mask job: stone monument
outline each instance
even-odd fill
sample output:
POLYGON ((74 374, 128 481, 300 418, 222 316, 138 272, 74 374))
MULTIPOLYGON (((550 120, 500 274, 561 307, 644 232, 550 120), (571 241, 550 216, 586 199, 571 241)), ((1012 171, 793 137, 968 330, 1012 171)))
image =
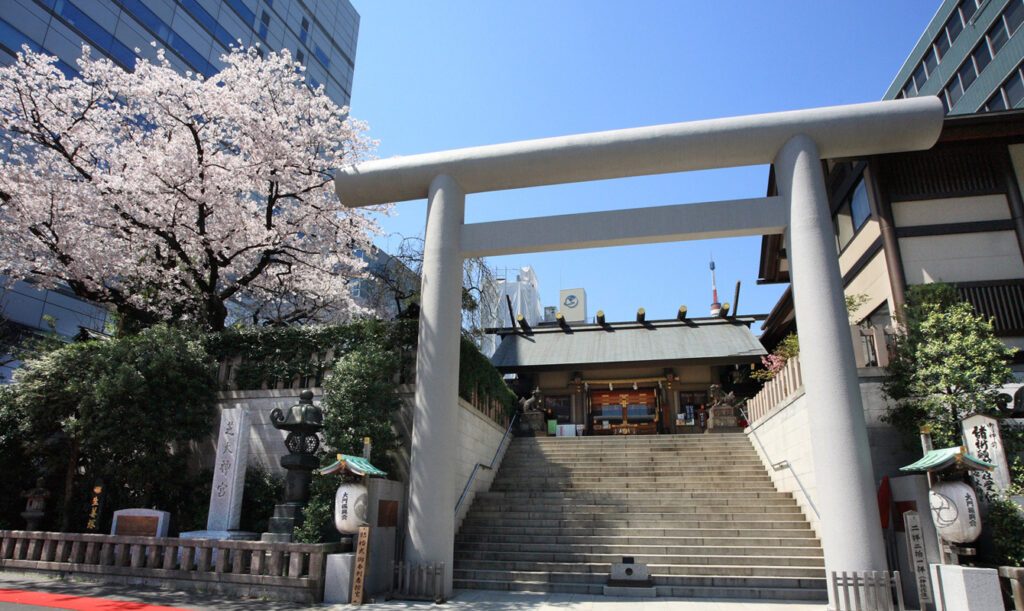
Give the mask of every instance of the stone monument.
POLYGON ((229 540, 254 540, 258 534, 239 530, 241 511, 249 449, 250 416, 246 410, 240 408, 222 409, 206 530, 182 532, 181 538, 229 540))

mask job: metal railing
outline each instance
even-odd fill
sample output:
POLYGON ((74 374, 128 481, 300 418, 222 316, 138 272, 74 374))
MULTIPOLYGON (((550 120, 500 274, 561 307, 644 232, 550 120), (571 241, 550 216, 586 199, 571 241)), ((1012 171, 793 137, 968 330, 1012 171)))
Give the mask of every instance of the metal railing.
POLYGON ((489 465, 484 465, 482 462, 475 465, 461 494, 454 511, 454 516, 457 518, 461 507, 466 498, 478 471, 481 467, 485 469, 492 470, 507 440, 518 415, 516 412, 512 417, 501 441, 489 465))
MULTIPOLYGON (((751 425, 751 432, 758 444, 765 458, 771 465, 774 470, 777 471, 788 468, 793 477, 815 515, 820 520, 820 514, 799 477, 788 460, 784 460, 777 462, 772 461, 766 449, 760 439, 755 428, 751 425)), ((750 422, 745 411, 740 406, 739 410, 742 416, 750 422)))

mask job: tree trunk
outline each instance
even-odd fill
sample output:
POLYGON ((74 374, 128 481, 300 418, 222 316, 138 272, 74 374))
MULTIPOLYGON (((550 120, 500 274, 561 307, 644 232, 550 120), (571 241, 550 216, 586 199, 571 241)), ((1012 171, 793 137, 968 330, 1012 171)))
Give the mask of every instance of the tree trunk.
POLYGON ((64 496, 61 513, 60 532, 67 532, 70 528, 71 506, 74 480, 77 470, 79 454, 77 441, 71 440, 69 444, 69 459, 66 467, 65 480, 64 496))

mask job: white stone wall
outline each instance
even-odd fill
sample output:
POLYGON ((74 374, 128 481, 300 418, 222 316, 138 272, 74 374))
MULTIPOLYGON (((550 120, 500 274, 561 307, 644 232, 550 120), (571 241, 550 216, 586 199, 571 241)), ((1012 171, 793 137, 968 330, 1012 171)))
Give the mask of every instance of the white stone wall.
POLYGON ((765 416, 745 431, 757 451, 777 490, 791 493, 816 533, 820 533, 820 520, 810 505, 817 502, 816 474, 814 470, 809 427, 809 416, 806 396, 802 390, 789 396, 789 400, 778 405, 765 416), (777 471, 771 466, 787 460, 792 469, 785 468, 777 471), (797 478, 806 491, 806 495, 801 491, 797 478))
MULTIPOLYGON (((820 520, 810 506, 818 503, 816 483, 819 477, 829 477, 815 472, 809 432, 809 417, 819 417, 821 412, 808 405, 802 388, 771 410, 768 415, 745 430, 779 491, 792 493, 815 532, 819 532, 820 520), (793 467, 776 471, 771 465, 786 461, 793 467), (797 477, 806 490, 806 497, 797 482, 797 477)), ((894 477, 900 475, 899 468, 920 458, 920 450, 904 446, 903 440, 893 428, 881 420, 889 407, 881 390, 882 368, 863 368, 859 370, 861 395, 863 402, 876 483, 884 476, 894 477)))
MULTIPOLYGON (((269 414, 275 408, 285 409, 297 403, 302 389, 277 389, 273 390, 224 391, 218 393, 217 411, 236 407, 248 411, 250 416, 249 466, 260 465, 270 472, 284 477, 285 471, 279 464, 279 458, 287 452, 284 443, 286 433, 274 428, 270 421, 269 414)), ((201 467, 212 468, 213 454, 203 451, 201 467)), ((318 404, 322 397, 322 390, 314 387, 314 401, 318 404)), ((215 451, 215 434, 208 442, 209 448, 215 451)), ((215 425, 219 427, 219 414, 215 425)))
POLYGON ((470 489, 467 493, 455 522, 455 531, 457 532, 477 493, 488 490, 510 441, 511 435, 502 445, 505 429, 464 401, 460 399, 459 422, 459 445, 456 456, 456 473, 452 504, 454 508, 475 466, 479 463, 489 466, 496 452, 500 453, 492 469, 479 468, 470 489))
MULTIPOLYGON (((458 446, 456 454, 456 485, 452 492, 451 506, 453 510, 477 462, 489 465, 500 445, 501 451, 493 471, 480 467, 455 523, 457 528, 477 492, 488 490, 509 442, 501 445, 505 429, 469 404, 460 399, 458 413, 458 446)), ((218 393, 217 413, 224 409, 237 408, 248 410, 250 417, 249 466, 260 465, 270 472, 283 476, 285 470, 280 467, 279 459, 286 451, 284 444, 285 433, 273 428, 268 415, 275 407, 286 409, 297 402, 301 389, 225 391, 218 393)), ((411 385, 400 388, 403 404, 396 426, 401 446, 395 457, 395 472, 388 476, 407 483, 413 396, 411 385)), ((216 431, 219 426, 219 416, 210 437, 200 442, 199 467, 212 469, 216 448, 216 431)), ((314 401, 319 403, 322 397, 322 390, 314 387, 314 401)))

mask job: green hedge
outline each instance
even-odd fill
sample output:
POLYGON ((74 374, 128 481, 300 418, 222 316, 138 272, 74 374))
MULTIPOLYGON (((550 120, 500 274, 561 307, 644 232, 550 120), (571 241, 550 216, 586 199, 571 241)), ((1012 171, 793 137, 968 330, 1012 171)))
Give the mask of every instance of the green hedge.
MULTIPOLYGON (((313 385, 321 385, 325 376, 346 354, 363 346, 374 345, 379 350, 392 352, 402 358, 398 372, 403 378, 412 365, 411 355, 416 351, 417 323, 409 320, 389 321, 361 319, 343 325, 275 328, 265 327, 233 328, 209 337, 208 350, 213 358, 219 361, 228 361, 241 356, 242 362, 235 366, 234 379, 236 389, 249 390, 276 386, 278 382, 306 378, 313 385)), ((462 337, 460 349, 459 396, 470 401, 475 390, 481 401, 493 400, 504 406, 508 415, 512 414, 517 396, 505 385, 501 375, 469 339, 462 337)))

